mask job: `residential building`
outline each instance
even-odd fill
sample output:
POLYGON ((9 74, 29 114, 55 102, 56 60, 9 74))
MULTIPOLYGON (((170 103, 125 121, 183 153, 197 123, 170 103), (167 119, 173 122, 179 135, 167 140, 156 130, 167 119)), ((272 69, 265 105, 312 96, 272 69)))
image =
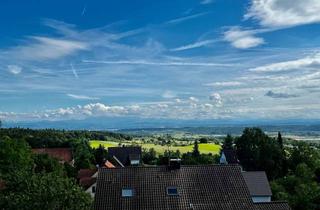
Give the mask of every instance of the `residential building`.
POLYGON ((125 146, 121 147, 109 147, 108 150, 108 155, 117 162, 117 164, 121 166, 121 167, 130 166, 136 166, 141 164, 141 158, 142 154, 141 147, 134 147, 128 146, 125 146))
POLYGON ((250 193, 252 199, 254 203, 260 203, 271 202, 272 193, 271 190, 266 174, 264 171, 252 171, 248 172, 242 172, 245 181, 250 193))
POLYGON ((238 164, 239 162, 238 158, 237 157, 236 150, 232 149, 223 149, 222 151, 221 149, 220 164, 238 164))
POLYGON ((95 198, 94 209, 99 210, 111 209, 114 210, 266 210, 270 209, 275 210, 288 210, 290 209, 287 203, 283 202, 254 203, 251 197, 250 192, 244 179, 239 165, 208 165, 186 166, 180 166, 178 159, 169 166, 147 167, 101 168, 100 167, 97 180, 97 189, 95 198))
POLYGON ((71 148, 34 148, 36 149, 32 149, 32 152, 36 154, 48 154, 50 157, 58 159, 61 164, 62 162, 62 164, 66 162, 71 164, 72 166, 74 163, 73 156, 71 148))

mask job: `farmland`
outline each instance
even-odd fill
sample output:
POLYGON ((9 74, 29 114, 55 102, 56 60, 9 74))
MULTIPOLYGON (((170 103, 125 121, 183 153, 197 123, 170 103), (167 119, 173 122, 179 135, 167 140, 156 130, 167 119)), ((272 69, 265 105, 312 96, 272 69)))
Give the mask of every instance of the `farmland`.
MULTIPOLYGON (((147 150, 151 148, 154 148, 157 153, 160 154, 164 153, 165 150, 169 150, 174 151, 178 150, 182 153, 185 153, 190 152, 194 149, 192 144, 183 146, 173 146, 161 145, 150 143, 143 143, 135 142, 134 141, 134 145, 138 145, 147 150)), ((210 153, 214 154, 218 154, 221 146, 219 144, 209 143, 202 143, 204 144, 199 144, 199 147, 200 153, 208 154, 210 153)), ((119 146, 119 142, 107 141, 102 141, 92 140, 91 142, 90 140, 90 145, 92 148, 96 148, 100 145, 104 146, 106 148, 115 146, 119 146)), ((120 144, 128 145, 132 145, 133 143, 131 142, 123 142, 120 144)))

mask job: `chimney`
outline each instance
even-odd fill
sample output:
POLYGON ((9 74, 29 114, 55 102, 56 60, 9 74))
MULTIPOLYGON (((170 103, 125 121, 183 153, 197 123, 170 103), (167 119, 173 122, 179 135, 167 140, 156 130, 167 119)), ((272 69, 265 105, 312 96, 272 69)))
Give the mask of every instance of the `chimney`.
POLYGON ((181 159, 171 159, 169 160, 169 164, 168 166, 169 170, 175 170, 180 169, 181 165, 181 159))

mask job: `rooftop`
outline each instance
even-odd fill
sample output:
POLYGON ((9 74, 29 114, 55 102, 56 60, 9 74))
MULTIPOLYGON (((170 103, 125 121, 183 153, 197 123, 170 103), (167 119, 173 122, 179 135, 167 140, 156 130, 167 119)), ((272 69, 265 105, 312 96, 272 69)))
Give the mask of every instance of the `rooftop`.
POLYGON ((97 181, 97 190, 95 200, 95 209, 132 210, 136 209, 143 210, 165 210, 172 209, 176 210, 189 209, 217 209, 221 210, 228 209, 238 210, 243 209, 250 210, 254 210, 255 208, 246 185, 241 174, 241 170, 239 166, 235 165, 203 165, 201 166, 183 166, 178 170, 169 170, 166 166, 158 167, 144 167, 126 168, 100 169, 97 181), (172 196, 168 195, 167 190, 168 187, 173 187, 177 189, 178 195, 172 196), (132 189, 132 197, 122 197, 122 189, 132 189))
POLYGON ((114 156, 125 166, 129 166, 131 160, 140 160, 142 152, 141 149, 141 147, 130 147, 124 146, 122 147, 109 147, 108 150, 108 154, 110 157, 114 157, 114 156))
POLYGON ((290 209, 286 203, 271 203, 253 204, 249 190, 244 179, 239 165, 227 164, 229 165, 211 165, 181 166, 181 168, 176 170, 170 170, 167 166, 151 167, 103 168, 99 169, 97 184, 97 189, 95 198, 94 209, 99 210, 105 209, 120 210, 193 210, 267 210, 285 210, 290 209))
POLYGON ((278 202, 273 202, 261 203, 255 204, 257 208, 255 209, 260 210, 290 210, 291 208, 289 206, 287 202, 280 202, 276 201, 278 202))
POLYGON ((36 148, 31 150, 33 151, 31 152, 38 154, 47 154, 51 157, 55 158, 61 161, 67 162, 71 162, 73 160, 72 149, 70 148, 36 148))
POLYGON ((272 196, 272 194, 268 179, 267 178, 266 173, 263 171, 253 171, 251 172, 242 172, 242 174, 247 185, 249 189, 251 197, 252 196, 272 196))
POLYGON ((237 164, 239 163, 236 152, 234 149, 223 149, 222 152, 224 153, 226 160, 228 163, 229 164, 237 164))

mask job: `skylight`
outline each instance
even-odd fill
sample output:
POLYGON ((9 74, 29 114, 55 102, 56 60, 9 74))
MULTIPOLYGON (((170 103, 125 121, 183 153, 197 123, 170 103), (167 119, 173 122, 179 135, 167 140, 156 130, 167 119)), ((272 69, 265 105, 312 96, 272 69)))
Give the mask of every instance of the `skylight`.
POLYGON ((133 190, 132 188, 131 188, 123 188, 122 191, 122 197, 133 197, 133 193, 134 195, 133 190))
POLYGON ((179 195, 177 187, 167 187, 167 195, 172 196, 178 196, 179 195))

